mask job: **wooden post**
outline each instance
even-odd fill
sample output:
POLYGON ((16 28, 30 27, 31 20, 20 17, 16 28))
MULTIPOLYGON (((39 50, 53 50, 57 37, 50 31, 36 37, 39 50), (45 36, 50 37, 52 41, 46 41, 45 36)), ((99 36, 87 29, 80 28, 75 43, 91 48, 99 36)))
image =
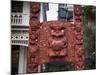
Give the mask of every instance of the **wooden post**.
POLYGON ((83 70, 85 67, 85 60, 84 53, 83 40, 83 31, 82 27, 83 29, 82 24, 82 9, 81 5, 74 5, 74 17, 75 31, 75 40, 76 38, 75 43, 75 51, 76 49, 75 54, 75 69, 78 70, 83 70))
POLYGON ((37 73, 38 71, 38 57, 39 55, 38 56, 39 52, 38 49, 39 51, 38 47, 39 48, 37 44, 38 44, 38 37, 39 33, 38 30, 39 32, 40 23, 39 19, 40 13, 40 3, 34 2, 32 3, 30 3, 30 26, 29 30, 30 28, 29 33, 29 43, 28 50, 28 54, 27 58, 28 56, 27 61, 27 73, 37 73))

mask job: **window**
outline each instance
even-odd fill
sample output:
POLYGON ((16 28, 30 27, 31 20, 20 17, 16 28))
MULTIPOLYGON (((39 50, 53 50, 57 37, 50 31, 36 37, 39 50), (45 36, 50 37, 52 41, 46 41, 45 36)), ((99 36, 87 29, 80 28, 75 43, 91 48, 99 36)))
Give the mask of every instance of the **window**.
POLYGON ((47 14, 46 14, 49 9, 49 7, 48 3, 43 3, 43 21, 47 21, 47 14))
POLYGON ((11 12, 21 12, 19 13, 23 12, 23 2, 19 1, 12 1, 11 6, 11 12))
POLYGON ((69 10, 70 9, 67 4, 59 4, 58 11, 58 19, 60 20, 64 20, 71 21, 71 20, 73 17, 73 11, 69 10))

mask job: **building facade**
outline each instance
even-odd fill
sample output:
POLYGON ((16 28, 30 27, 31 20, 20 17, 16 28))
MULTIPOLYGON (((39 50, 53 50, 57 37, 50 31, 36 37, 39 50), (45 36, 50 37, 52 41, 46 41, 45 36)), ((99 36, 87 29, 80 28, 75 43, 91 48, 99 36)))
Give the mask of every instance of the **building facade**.
POLYGON ((11 70, 13 74, 18 73, 26 73, 26 69, 27 57, 27 49, 28 45, 29 33, 28 35, 29 31, 29 25, 30 11, 30 3, 28 2, 16 1, 12 1, 11 4, 11 8, 12 6, 11 11, 11 51, 12 57, 11 61, 12 63, 11 70))

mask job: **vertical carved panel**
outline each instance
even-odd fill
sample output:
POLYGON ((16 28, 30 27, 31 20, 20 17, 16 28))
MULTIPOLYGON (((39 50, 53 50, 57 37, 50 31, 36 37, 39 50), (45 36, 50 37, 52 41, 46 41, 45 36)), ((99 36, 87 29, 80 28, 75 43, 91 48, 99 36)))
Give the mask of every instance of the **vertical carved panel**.
POLYGON ((83 35, 82 22, 82 7, 79 5, 75 5, 74 8, 74 13, 75 17, 74 15, 75 29, 75 40, 76 38, 75 43, 75 68, 76 70, 80 70, 85 68, 85 62, 84 53, 83 40, 83 35))
POLYGON ((30 4, 30 24, 29 37, 29 42, 28 53, 28 57, 27 61, 28 59, 27 64, 27 72, 30 73, 34 73, 38 72, 38 61, 39 57, 38 59, 39 55, 39 49, 38 45, 39 33, 40 24, 39 20, 40 10, 40 3, 34 2, 30 4))

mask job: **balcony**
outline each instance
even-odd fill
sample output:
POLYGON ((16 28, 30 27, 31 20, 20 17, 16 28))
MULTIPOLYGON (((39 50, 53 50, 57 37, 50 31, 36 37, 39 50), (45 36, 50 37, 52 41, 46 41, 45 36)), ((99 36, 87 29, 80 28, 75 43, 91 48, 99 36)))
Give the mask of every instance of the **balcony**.
POLYGON ((17 45, 28 46, 29 32, 28 34, 29 30, 30 29, 24 29, 26 30, 22 29, 20 30, 12 30, 11 37, 11 44, 13 45, 17 45))
POLYGON ((14 26, 29 26, 29 14, 19 13, 11 13, 11 25, 14 26))

